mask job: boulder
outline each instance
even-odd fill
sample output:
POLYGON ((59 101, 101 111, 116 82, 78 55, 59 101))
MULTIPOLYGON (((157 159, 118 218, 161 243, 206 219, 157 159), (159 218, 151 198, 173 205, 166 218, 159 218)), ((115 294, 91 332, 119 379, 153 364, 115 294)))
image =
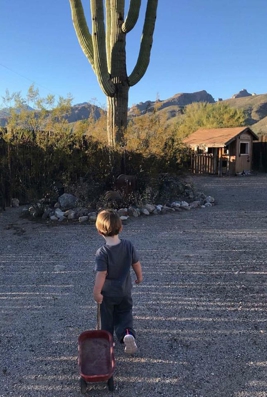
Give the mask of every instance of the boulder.
POLYGON ((200 207, 201 204, 200 201, 192 201, 194 202, 190 203, 190 207, 192 208, 196 208, 200 207))
POLYGON ((129 215, 128 214, 128 209, 126 208, 121 208, 119 209, 118 210, 118 214, 120 217, 125 216, 129 215))
POLYGON ((215 199, 211 196, 207 196, 204 201, 205 204, 208 203, 214 204, 215 203, 215 199))
POLYGON ((138 218, 136 217, 140 216, 140 210, 137 208, 130 206, 128 209, 128 215, 131 216, 138 218))
POLYGON ((79 222, 79 223, 83 223, 88 221, 89 217, 90 216, 82 216, 78 218, 79 222))
POLYGON ((76 219, 76 214, 74 210, 70 209, 71 210, 68 210, 64 212, 64 216, 67 217, 68 220, 71 220, 76 219))
POLYGON ((64 213, 60 208, 56 208, 54 213, 57 218, 59 219, 63 217, 64 217, 64 213))
POLYGON ((97 217, 97 213, 95 212, 90 212, 89 215, 89 221, 94 222, 96 221, 97 217))
POLYGON ((155 205, 149 204, 145 204, 144 207, 146 209, 150 212, 148 213, 153 213, 153 212, 155 209, 156 208, 155 205))
POLYGON ((59 205, 60 203, 60 208, 63 210, 71 209, 77 206, 78 202, 78 198, 77 197, 73 195, 68 193, 65 193, 58 198, 59 205))
POLYGON ((141 210, 140 210, 142 214, 147 216, 151 214, 150 213, 146 208, 141 208, 141 210))
POLYGON ((16 198, 12 198, 11 201, 11 207, 18 208, 20 204, 19 199, 16 198))

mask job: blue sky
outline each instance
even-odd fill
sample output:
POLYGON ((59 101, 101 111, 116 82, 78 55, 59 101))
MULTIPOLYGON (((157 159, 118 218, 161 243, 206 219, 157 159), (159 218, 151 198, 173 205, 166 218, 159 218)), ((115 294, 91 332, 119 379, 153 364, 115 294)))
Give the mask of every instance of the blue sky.
MULTIPOLYGON (((267 0, 159 0, 158 11, 150 64, 144 77, 139 83, 130 89, 129 105, 159 98, 163 100, 182 92, 190 93, 205 90, 216 99, 220 98, 227 99, 244 88, 251 93, 262 94, 267 93, 267 0)), ((42 97, 51 94, 65 97, 70 93, 73 97, 73 104, 84 102, 94 102, 100 106, 106 106, 106 99, 100 88, 90 65, 79 46, 72 23, 69 0, 5 0, 1 2, 0 23, 1 28, 0 41, 1 54, 0 61, 0 104, 7 88, 10 92, 20 92, 24 97, 31 83, 38 88, 42 97)), ((145 9, 146 0, 143 0, 141 13, 137 26, 127 36, 127 69, 129 75, 137 59, 145 9)), ((91 29, 89 0, 83 0, 89 28, 91 29)))

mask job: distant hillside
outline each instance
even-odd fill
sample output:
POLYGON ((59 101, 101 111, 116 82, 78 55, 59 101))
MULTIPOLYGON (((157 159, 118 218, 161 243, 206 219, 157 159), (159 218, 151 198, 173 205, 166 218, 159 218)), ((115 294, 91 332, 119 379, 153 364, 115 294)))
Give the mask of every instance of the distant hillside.
MULTIPOLYGON (((8 118, 10 114, 9 109, 7 108, 2 108, 4 109, 0 109, 0 128, 2 125, 2 127, 6 125, 7 123, 8 118)), ((31 106, 26 105, 25 104, 25 109, 32 111, 35 110, 30 107, 31 106)))
POLYGON ((100 107, 84 102, 86 103, 77 104, 73 106, 72 107, 70 115, 66 116, 67 121, 70 123, 82 120, 88 119, 90 117, 94 117, 92 118, 96 119, 100 118, 102 109, 100 107))
MULTIPOLYGON (((215 103, 214 98, 204 90, 193 93, 180 93, 176 94, 170 98, 163 100, 140 102, 129 109, 129 117, 137 117, 153 111, 156 106, 157 112, 164 113, 167 117, 167 121, 175 123, 180 118, 185 106, 197 102, 215 103)), ((248 93, 244 88, 239 93, 235 94, 229 99, 220 101, 234 108, 243 109, 247 117, 246 120, 246 124, 251 126, 254 132, 260 135, 267 135, 267 94, 263 94, 257 95, 248 93)), ((70 115, 65 116, 69 123, 74 123, 78 121, 87 119, 91 116, 98 119, 103 111, 100 107, 87 103, 73 105, 70 115)), ((0 126, 6 125, 8 114, 8 109, 2 109, 0 112, 0 126)))
POLYGON ((214 98, 204 90, 199 92, 191 93, 182 93, 176 94, 172 97, 168 99, 164 100, 150 101, 142 102, 133 106, 133 107, 129 109, 129 114, 130 116, 138 112, 141 115, 153 111, 154 107, 157 106, 157 111, 168 108, 173 110, 173 116, 176 110, 178 110, 186 106, 195 102, 202 102, 215 103, 214 98))
POLYGON ((267 136, 267 116, 266 116, 258 122, 252 125, 251 127, 256 134, 260 136, 263 135, 267 136))
MULTIPOLYGON (((72 106, 70 115, 66 115, 67 122, 71 123, 76 122, 82 120, 88 119, 89 117, 93 117, 97 119, 101 116, 101 112, 102 110, 100 107, 93 105, 89 103, 80 103, 82 104, 77 104, 73 106, 72 106)), ((7 123, 8 118, 9 114, 9 110, 6 108, 2 109, 0 109, 0 126, 5 126, 7 123)), ((35 109, 29 108, 30 110, 34 110, 35 109)))
POLYGON ((249 124, 254 124, 261 120, 263 118, 267 116, 267 94, 263 94, 261 95, 255 95, 246 97, 234 98, 226 100, 224 102, 229 104, 229 106, 245 110, 249 124))
MULTIPOLYGON (((249 93, 244 89, 238 93, 233 95, 232 98, 225 100, 219 100, 223 103, 227 103, 231 107, 244 110, 246 115, 246 124, 251 126, 251 127, 256 134, 263 135, 267 135, 267 94, 262 94, 258 95, 249 93)), ((146 101, 133 106, 129 111, 129 115, 132 116, 138 112, 142 115, 153 110, 157 103, 157 111, 166 113, 168 121, 174 123, 180 119, 183 108, 187 105, 196 102, 201 102, 216 103, 212 96, 205 91, 202 91, 191 94, 177 94, 170 98, 163 101, 146 101)))

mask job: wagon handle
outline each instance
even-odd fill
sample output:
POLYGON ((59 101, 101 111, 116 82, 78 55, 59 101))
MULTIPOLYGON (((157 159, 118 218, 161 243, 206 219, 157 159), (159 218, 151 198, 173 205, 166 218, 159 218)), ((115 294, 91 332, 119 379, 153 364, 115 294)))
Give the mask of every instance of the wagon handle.
POLYGON ((100 308, 100 303, 97 303, 97 330, 100 330, 101 328, 101 323, 100 308))

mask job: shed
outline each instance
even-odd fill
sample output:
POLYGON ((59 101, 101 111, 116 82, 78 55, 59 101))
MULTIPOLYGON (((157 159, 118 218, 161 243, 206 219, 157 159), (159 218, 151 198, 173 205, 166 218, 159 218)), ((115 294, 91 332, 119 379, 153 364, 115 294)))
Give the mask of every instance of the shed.
POLYGON ((251 128, 242 126, 244 127, 222 128, 199 129, 183 140, 183 143, 190 147, 192 150, 191 169, 193 173, 206 173, 222 175, 224 174, 231 175, 235 175, 243 172, 246 173, 252 170, 253 141, 259 140, 258 136, 253 132, 251 128))

